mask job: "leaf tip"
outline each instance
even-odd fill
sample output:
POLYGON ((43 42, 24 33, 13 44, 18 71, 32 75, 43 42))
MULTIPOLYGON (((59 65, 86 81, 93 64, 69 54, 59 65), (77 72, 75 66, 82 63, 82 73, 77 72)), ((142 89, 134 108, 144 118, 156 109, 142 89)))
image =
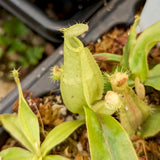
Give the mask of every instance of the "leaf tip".
POLYGON ((17 69, 13 69, 12 74, 15 80, 15 81, 17 84, 18 86, 19 76, 19 70, 17 69))
POLYGON ((18 75, 18 70, 14 69, 13 70, 12 72, 14 77, 18 77, 19 73, 18 75))
POLYGON ((19 75, 19 71, 17 69, 13 69, 12 74, 17 85, 19 93, 19 96, 23 97, 23 94, 20 82, 19 75))

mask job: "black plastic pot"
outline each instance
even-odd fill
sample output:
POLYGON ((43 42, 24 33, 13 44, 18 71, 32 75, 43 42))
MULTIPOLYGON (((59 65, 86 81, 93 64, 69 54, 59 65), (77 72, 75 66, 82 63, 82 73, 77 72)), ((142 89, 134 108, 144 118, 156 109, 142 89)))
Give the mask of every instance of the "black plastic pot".
MULTIPOLYGON (((113 0, 105 7, 101 8, 101 10, 97 11, 91 19, 90 18, 89 24, 90 28, 89 31, 83 39, 83 42, 86 44, 96 41, 103 33, 107 31, 111 28, 117 25, 122 24, 128 26, 133 22, 136 9, 139 4, 139 0, 122 0, 124 1, 118 0, 113 0)), ((48 92, 59 87, 59 83, 58 82, 54 82, 49 79, 50 72, 50 68, 55 65, 59 65, 63 63, 63 45, 61 45, 53 54, 40 64, 37 68, 22 81, 22 86, 23 90, 28 89, 33 92, 35 96, 39 96, 43 95, 48 92)), ((12 106, 14 102, 18 97, 18 93, 17 89, 15 89, 5 97, 0 103, 0 114, 4 113, 8 113, 12 112, 12 106)), ((0 146, 3 144, 7 136, 3 129, 4 128, 0 128, 0 146)))
MULTIPOLYGON (((102 0, 94 0, 90 1, 93 2, 85 8, 78 11, 74 11, 70 17, 67 14, 67 7, 64 6, 69 6, 68 11, 70 9, 72 13, 72 11, 78 4, 76 6, 76 0, 59 0, 56 2, 52 0, 52 3, 58 4, 59 5, 55 6, 55 10, 59 10, 60 11, 64 14, 66 14, 67 18, 67 19, 56 20, 48 17, 47 14, 36 5, 32 3, 28 0, 0 0, 0 5, 18 17, 24 22, 31 28, 38 33, 43 36, 47 39, 55 43, 61 43, 63 40, 61 34, 58 30, 58 29, 63 28, 67 27, 66 26, 74 24, 76 22, 85 22, 89 20, 94 14, 95 12, 103 6, 104 1, 102 0)), ((39 5, 39 6, 45 4, 45 0, 39 0, 37 1, 39 5)), ((105 0, 108 1, 110 0, 105 0)))

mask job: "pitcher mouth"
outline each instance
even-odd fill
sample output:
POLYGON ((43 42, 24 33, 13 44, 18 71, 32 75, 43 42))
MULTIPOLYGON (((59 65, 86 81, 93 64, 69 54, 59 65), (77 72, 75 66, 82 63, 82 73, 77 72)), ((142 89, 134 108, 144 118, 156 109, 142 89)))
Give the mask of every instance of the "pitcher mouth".
POLYGON ((74 52, 80 52, 81 49, 83 49, 83 43, 76 37, 64 37, 64 38, 66 41, 66 47, 74 52))

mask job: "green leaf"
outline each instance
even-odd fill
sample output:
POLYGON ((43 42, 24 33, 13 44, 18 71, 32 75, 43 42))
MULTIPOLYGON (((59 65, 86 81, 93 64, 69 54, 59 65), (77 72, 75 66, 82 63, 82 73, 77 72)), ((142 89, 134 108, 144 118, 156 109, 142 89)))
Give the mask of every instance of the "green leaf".
POLYGON ((48 155, 44 157, 43 160, 69 160, 69 159, 59 155, 48 155))
POLYGON ((149 76, 144 83, 146 86, 150 86, 158 90, 160 90, 160 64, 157 64, 156 66, 149 71, 149 76))
POLYGON ((0 152, 0 159, 5 160, 32 160, 33 156, 34 155, 30 152, 21 148, 15 147, 11 148, 9 148, 0 152))
POLYGON ((75 130, 80 126, 83 124, 84 124, 84 120, 77 120, 73 121, 70 121, 62 123, 54 128, 54 129, 51 130, 47 136, 44 141, 41 145, 41 152, 43 157, 55 146, 63 141, 75 130))
POLYGON ((4 115, 0 115, 0 120, 4 128, 16 139, 25 147, 29 150, 32 151, 34 151, 34 149, 32 145, 28 140, 24 133, 22 131, 20 127, 19 121, 18 120, 18 116, 13 114, 2 114, 4 115))
POLYGON ((15 17, 13 17, 13 18, 7 21, 3 24, 3 28, 6 33, 11 36, 23 36, 27 34, 28 30, 25 25, 24 25, 22 21, 15 17))
POLYGON ((33 53, 37 59, 41 59, 42 57, 42 55, 44 51, 44 47, 40 46, 34 46, 33 49, 33 53))
POLYGON ((160 41, 160 21, 147 28, 138 38, 136 44, 133 49, 132 49, 130 53, 129 62, 130 68, 133 74, 141 79, 142 82, 144 82, 148 76, 149 71, 148 67, 147 58, 148 54, 152 47, 160 41))
POLYGON ((9 48, 8 52, 17 52, 15 51, 20 52, 24 52, 26 49, 26 44, 19 40, 15 39, 14 39, 10 47, 9 48))
POLYGON ((93 160, 112 160, 113 158, 110 149, 107 144, 108 143, 104 136, 102 126, 101 126, 99 121, 97 117, 93 111, 89 108, 88 107, 84 107, 86 118, 86 122, 88 134, 90 148, 91 158, 93 160))
POLYGON ((126 44, 123 49, 123 56, 121 61, 121 65, 127 69, 129 69, 129 56, 132 49, 135 45, 136 43, 136 36, 137 36, 136 32, 136 28, 139 23, 140 19, 138 16, 135 20, 134 24, 133 25, 130 30, 129 36, 126 44))
POLYGON ((156 109, 159 107, 160 107, 160 106, 158 106, 154 108, 153 111, 153 112, 148 118, 142 125, 140 131, 139 129, 138 135, 144 138, 146 138, 154 136, 159 132, 160 132, 160 109, 156 109))
POLYGON ((104 59, 104 61, 108 61, 119 62, 122 60, 122 56, 120 55, 115 54, 111 53, 97 53, 99 54, 95 54, 92 56, 96 58, 95 59, 99 57, 103 57, 104 59))
POLYGON ((34 146, 35 143, 35 149, 37 149, 36 143, 39 147, 40 143, 39 126, 38 120, 36 116, 29 107, 27 103, 22 95, 19 98, 19 107, 18 116, 20 125, 25 135, 28 139, 34 146))
POLYGON ((138 158, 135 151, 131 141, 128 135, 118 122, 112 117, 108 115, 102 114, 100 114, 100 119, 102 123, 103 131, 104 131, 105 139, 107 139, 108 143, 108 147, 110 148, 112 155, 113 159, 116 160, 138 160, 138 158))
POLYGON ((28 48, 26 52, 26 57, 29 63, 33 65, 36 65, 38 62, 40 58, 41 60, 44 51, 44 47, 42 47, 36 46, 32 48, 30 47, 28 48))
POLYGON ((29 67, 29 63, 27 59, 23 56, 24 57, 20 57, 19 61, 20 65, 24 68, 28 68, 29 67))
POLYGON ((5 35, 0 35, 0 45, 6 46, 10 45, 13 41, 13 39, 8 37, 5 35))
MULTIPOLYGON (((8 63, 8 68, 13 69, 16 67, 16 63, 12 61, 8 63)), ((13 79, 12 75, 11 76, 13 79)))
POLYGON ((18 72, 17 70, 13 70, 13 74, 18 87, 19 95, 19 104, 18 117, 20 125, 21 128, 23 132, 29 141, 34 147, 35 148, 35 152, 37 152, 40 145, 40 137, 39 126, 38 119, 34 113, 32 111, 28 105, 25 99, 24 99, 21 87, 19 78, 18 77, 18 72))

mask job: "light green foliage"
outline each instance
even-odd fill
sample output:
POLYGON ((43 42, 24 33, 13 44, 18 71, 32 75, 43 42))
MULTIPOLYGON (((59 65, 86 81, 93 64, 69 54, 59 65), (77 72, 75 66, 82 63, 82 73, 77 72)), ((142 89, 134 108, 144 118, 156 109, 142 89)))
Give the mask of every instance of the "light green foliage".
MULTIPOLYGON (((131 136, 135 135, 137 133, 143 137, 147 137, 155 135, 160 129, 159 125, 160 117, 159 110, 155 109, 151 115, 151 107, 146 104, 144 96, 145 90, 142 95, 139 87, 143 87, 142 81, 147 85, 147 79, 152 77, 156 79, 158 75, 159 64, 149 72, 147 61, 147 55, 149 51, 158 41, 160 24, 159 22, 148 29, 136 40, 136 34, 135 29, 140 20, 138 18, 131 29, 128 41, 124 49, 124 53, 123 57, 111 57, 110 60, 122 61, 121 62, 120 70, 115 70, 110 74, 106 74, 108 77, 103 76, 99 68, 89 50, 83 46, 82 42, 76 37, 88 30, 88 26, 85 24, 77 24, 62 30, 64 33, 64 65, 61 69, 53 67, 53 77, 61 81, 60 86, 63 100, 66 106, 71 112, 80 114, 85 116, 89 142, 90 146, 91 160, 123 160, 125 159, 138 160, 135 152, 127 133, 131 136), (106 85, 111 84, 107 88, 107 94, 112 93, 114 97, 105 95, 105 100, 103 100, 104 83, 106 85), (136 94, 132 88, 128 86, 128 77, 134 82, 135 80, 136 94), (110 115, 116 112, 118 113, 121 125, 110 115), (153 35, 151 35, 151 30, 155 31, 153 35), (123 68, 128 70, 127 72, 123 72, 123 68), (107 83, 103 82, 107 79, 107 83), (140 66, 145 68, 139 68, 140 66), (141 130, 137 130, 140 128, 141 126, 141 130)), ((24 146, 29 149, 34 155, 33 159, 44 160, 57 159, 66 159, 61 156, 46 155, 50 149, 59 143, 63 140, 78 127, 85 122, 82 120, 72 121, 63 123, 52 130, 47 136, 40 147, 39 140, 36 136, 38 132, 37 123, 27 106, 26 101, 22 98, 23 104, 20 103, 23 112, 18 112, 23 116, 33 120, 35 124, 34 128, 28 125, 31 123, 26 121, 27 118, 17 117, 20 125, 20 131, 17 131, 18 126, 14 125, 13 129, 16 130, 16 133, 22 135, 23 143, 28 145, 24 146), (21 127, 21 125, 27 123, 26 127, 21 127), (68 132, 66 128, 69 128, 68 132), (27 139, 23 139, 24 136, 27 139)), ((12 131, 7 128, 12 124, 6 123, 5 128, 9 131, 12 131)), ((0 118, 3 125, 5 124, 4 118, 2 115, 0 118)), ((19 86, 20 96, 23 97, 20 85, 19 86)), ((153 82, 149 81, 153 87, 154 87, 153 82)), ((107 52, 107 56, 111 56, 107 52)))
POLYGON ((84 114, 83 108, 84 104, 86 106, 92 107, 91 106, 95 101, 100 99, 102 97, 103 89, 103 85, 104 83, 102 74, 91 53, 88 48, 84 47, 82 43, 76 36, 82 34, 85 30, 86 32, 88 28, 87 24, 77 24, 75 25, 70 27, 66 29, 63 29, 64 35, 64 61, 63 72, 60 78, 61 84, 60 82, 61 93, 65 104, 68 109, 74 113, 78 113, 82 115, 84 114), (70 89, 72 89, 72 92, 70 92, 70 89))
POLYGON ((27 150, 13 147, 0 152, 0 158, 3 160, 23 160, 21 159, 28 160, 48 160, 53 159, 66 160, 68 159, 60 156, 47 156, 47 153, 54 147, 58 144, 65 140, 73 131, 83 124, 84 124, 84 120, 81 120, 65 122, 56 127, 50 131, 46 137, 46 138, 42 144, 41 146, 40 141, 40 134, 38 118, 36 116, 32 111, 25 100, 23 96, 23 95, 20 83, 18 76, 18 71, 14 69, 13 74, 13 75, 17 84, 19 93, 19 106, 18 115, 12 114, 6 114, 0 115, 0 122, 7 131, 24 146, 27 150))

